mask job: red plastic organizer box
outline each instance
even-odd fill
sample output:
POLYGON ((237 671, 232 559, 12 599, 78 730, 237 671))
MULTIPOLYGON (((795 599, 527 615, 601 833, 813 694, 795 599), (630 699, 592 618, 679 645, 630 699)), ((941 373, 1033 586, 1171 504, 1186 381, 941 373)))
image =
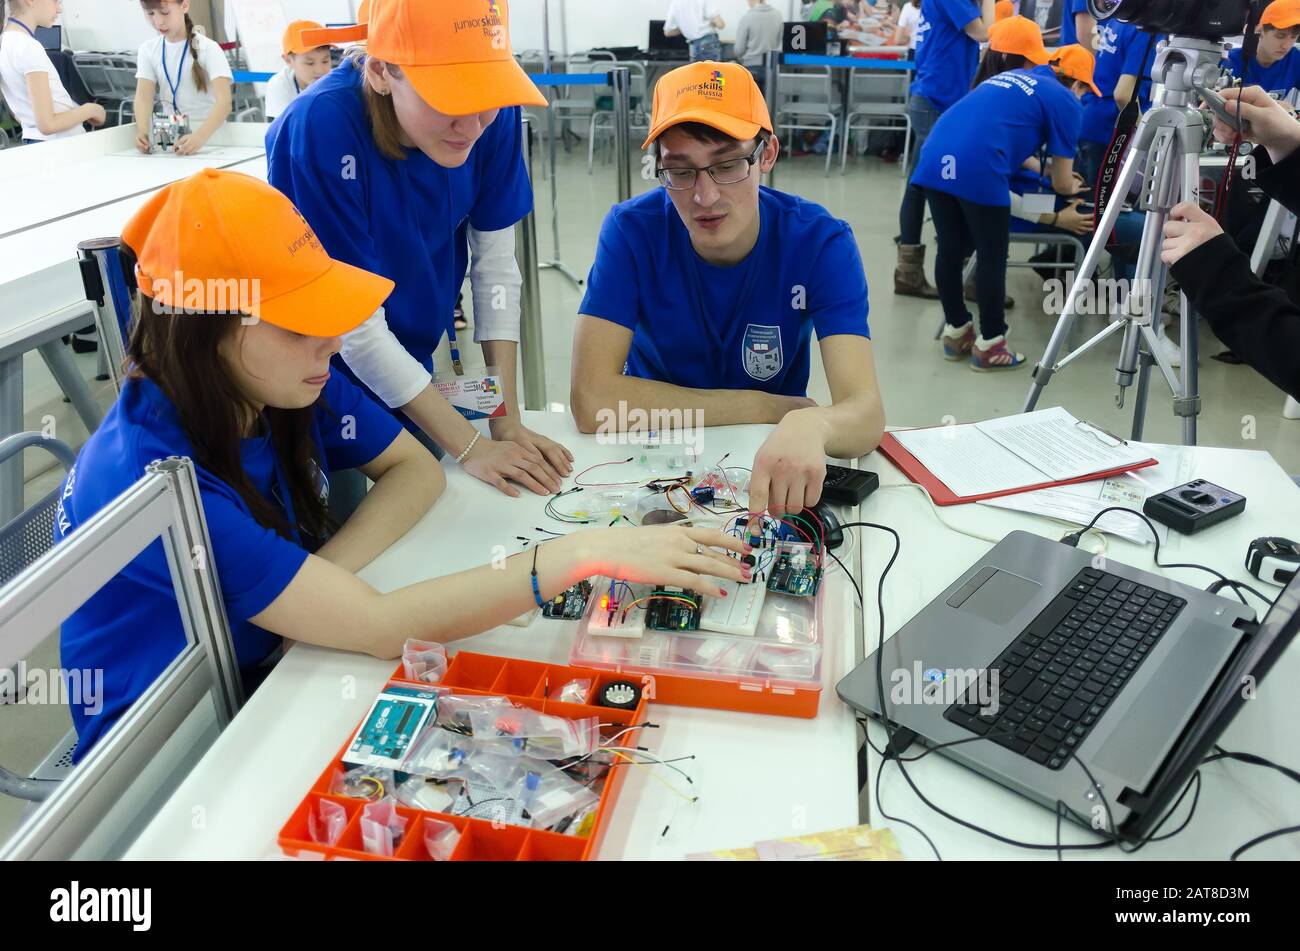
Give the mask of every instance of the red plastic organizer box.
MULTIPOLYGON (((356 731, 355 727, 282 829, 277 840, 283 852, 291 857, 307 853, 330 859, 430 861, 421 831, 426 816, 454 824, 462 834, 450 861, 574 861, 591 859, 597 852, 627 769, 610 769, 600 794, 595 823, 588 837, 576 837, 471 818, 398 807, 397 812, 408 820, 404 838, 391 859, 367 853, 362 846, 360 815, 366 801, 330 794, 332 777, 345 768, 341 760, 356 731), (308 833, 308 816, 322 798, 340 804, 347 812, 349 822, 334 846, 316 843, 308 833)), ((505 696, 520 705, 553 715, 577 719, 599 716, 605 736, 645 721, 645 708, 654 689, 646 689, 635 711, 593 705, 592 699, 607 683, 630 678, 591 670, 464 652, 456 653, 441 683, 433 685, 407 681, 399 664, 389 684, 430 689, 448 688, 452 694, 505 696), (576 678, 593 680, 586 704, 571 704, 549 699, 547 693, 576 678)))

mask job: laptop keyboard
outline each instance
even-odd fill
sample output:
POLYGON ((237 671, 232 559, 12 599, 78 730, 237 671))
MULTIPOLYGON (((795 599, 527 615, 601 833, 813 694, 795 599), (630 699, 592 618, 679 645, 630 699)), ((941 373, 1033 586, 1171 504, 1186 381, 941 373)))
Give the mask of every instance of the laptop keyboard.
POLYGON ((986 693, 997 711, 985 714, 973 689, 944 711, 945 719, 1054 770, 1061 769, 1185 605, 1187 601, 1093 568, 1085 568, 988 668, 999 671, 997 694, 986 693))

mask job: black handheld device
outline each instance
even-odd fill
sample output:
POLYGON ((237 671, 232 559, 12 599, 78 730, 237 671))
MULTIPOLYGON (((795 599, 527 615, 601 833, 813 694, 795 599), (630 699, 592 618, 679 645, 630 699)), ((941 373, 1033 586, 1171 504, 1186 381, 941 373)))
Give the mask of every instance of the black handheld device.
POLYGON ((1143 512, 1151 518, 1183 534, 1194 534, 1242 512, 1246 506, 1245 497, 1201 478, 1150 497, 1144 503, 1143 512))

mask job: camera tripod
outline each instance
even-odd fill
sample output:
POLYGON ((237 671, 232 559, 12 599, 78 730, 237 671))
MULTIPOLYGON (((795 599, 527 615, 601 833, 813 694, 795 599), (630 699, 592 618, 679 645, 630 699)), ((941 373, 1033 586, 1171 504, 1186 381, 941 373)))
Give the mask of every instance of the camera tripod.
POLYGON ((1153 107, 1141 119, 1114 189, 1043 356, 1034 369, 1025 411, 1032 411, 1053 376, 1108 338, 1122 331, 1122 343, 1116 369, 1116 407, 1123 409, 1126 389, 1137 380, 1132 439, 1142 439, 1151 366, 1158 366, 1172 393, 1174 414, 1182 420, 1184 444, 1195 445, 1201 402, 1198 388, 1196 323, 1185 294, 1180 296, 1180 314, 1182 374, 1177 373, 1156 347, 1152 320, 1159 314, 1168 270, 1160 258, 1164 226, 1172 209, 1177 203, 1200 201, 1200 158, 1204 126, 1195 102, 1198 89, 1212 88, 1219 75, 1222 44, 1216 41, 1173 36, 1157 56, 1153 69, 1153 107), (1058 361, 1078 315, 1079 300, 1096 274, 1099 259, 1122 211, 1124 201, 1139 174, 1142 180, 1137 208, 1146 213, 1134 279, 1113 320, 1106 328, 1058 361))

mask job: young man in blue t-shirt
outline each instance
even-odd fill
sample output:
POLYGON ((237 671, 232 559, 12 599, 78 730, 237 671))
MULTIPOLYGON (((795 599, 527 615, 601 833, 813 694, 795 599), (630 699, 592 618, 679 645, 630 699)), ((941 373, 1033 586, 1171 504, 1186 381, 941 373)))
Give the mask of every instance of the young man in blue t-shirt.
POLYGON ((900 209, 900 230, 898 258, 894 279, 895 295, 936 299, 937 291, 927 282, 924 269, 925 248, 921 241, 925 210, 925 197, 922 189, 909 183, 917 161, 929 134, 941 114, 969 92, 978 67, 980 44, 988 40, 989 30, 995 21, 995 0, 922 0, 921 13, 915 32, 916 66, 907 109, 914 141, 907 173, 909 180, 900 209))
POLYGON ((866 278, 851 228, 819 206, 759 185, 759 177, 774 165, 780 148, 764 100, 751 75, 739 64, 703 63, 675 69, 658 81, 649 138, 661 188, 614 207, 605 219, 575 334, 570 403, 583 432, 635 429, 637 419, 695 420, 697 425, 777 424, 754 460, 749 496, 751 511, 779 515, 809 507, 820 499, 826 457, 853 458, 876 448, 885 422, 870 342, 866 278), (832 397, 831 406, 819 406, 807 398, 812 336, 815 330, 832 397))
POLYGON ((1295 92, 1300 86, 1300 50, 1296 49, 1297 39, 1300 35, 1300 0, 1276 0, 1263 11, 1257 31, 1260 35, 1255 57, 1248 68, 1243 68, 1243 48, 1235 48, 1228 54, 1227 62, 1232 74, 1247 86, 1258 85, 1275 98, 1294 102, 1295 92))
POLYGON ((1096 32, 1096 62, 1094 80, 1100 94, 1086 93, 1083 99, 1083 121, 1080 133, 1079 154, 1076 169, 1090 186, 1095 183, 1102 159, 1112 139, 1120 111, 1137 93, 1143 113, 1151 107, 1151 85, 1149 81, 1160 38, 1142 30, 1133 24, 1111 18, 1098 24, 1096 32))

